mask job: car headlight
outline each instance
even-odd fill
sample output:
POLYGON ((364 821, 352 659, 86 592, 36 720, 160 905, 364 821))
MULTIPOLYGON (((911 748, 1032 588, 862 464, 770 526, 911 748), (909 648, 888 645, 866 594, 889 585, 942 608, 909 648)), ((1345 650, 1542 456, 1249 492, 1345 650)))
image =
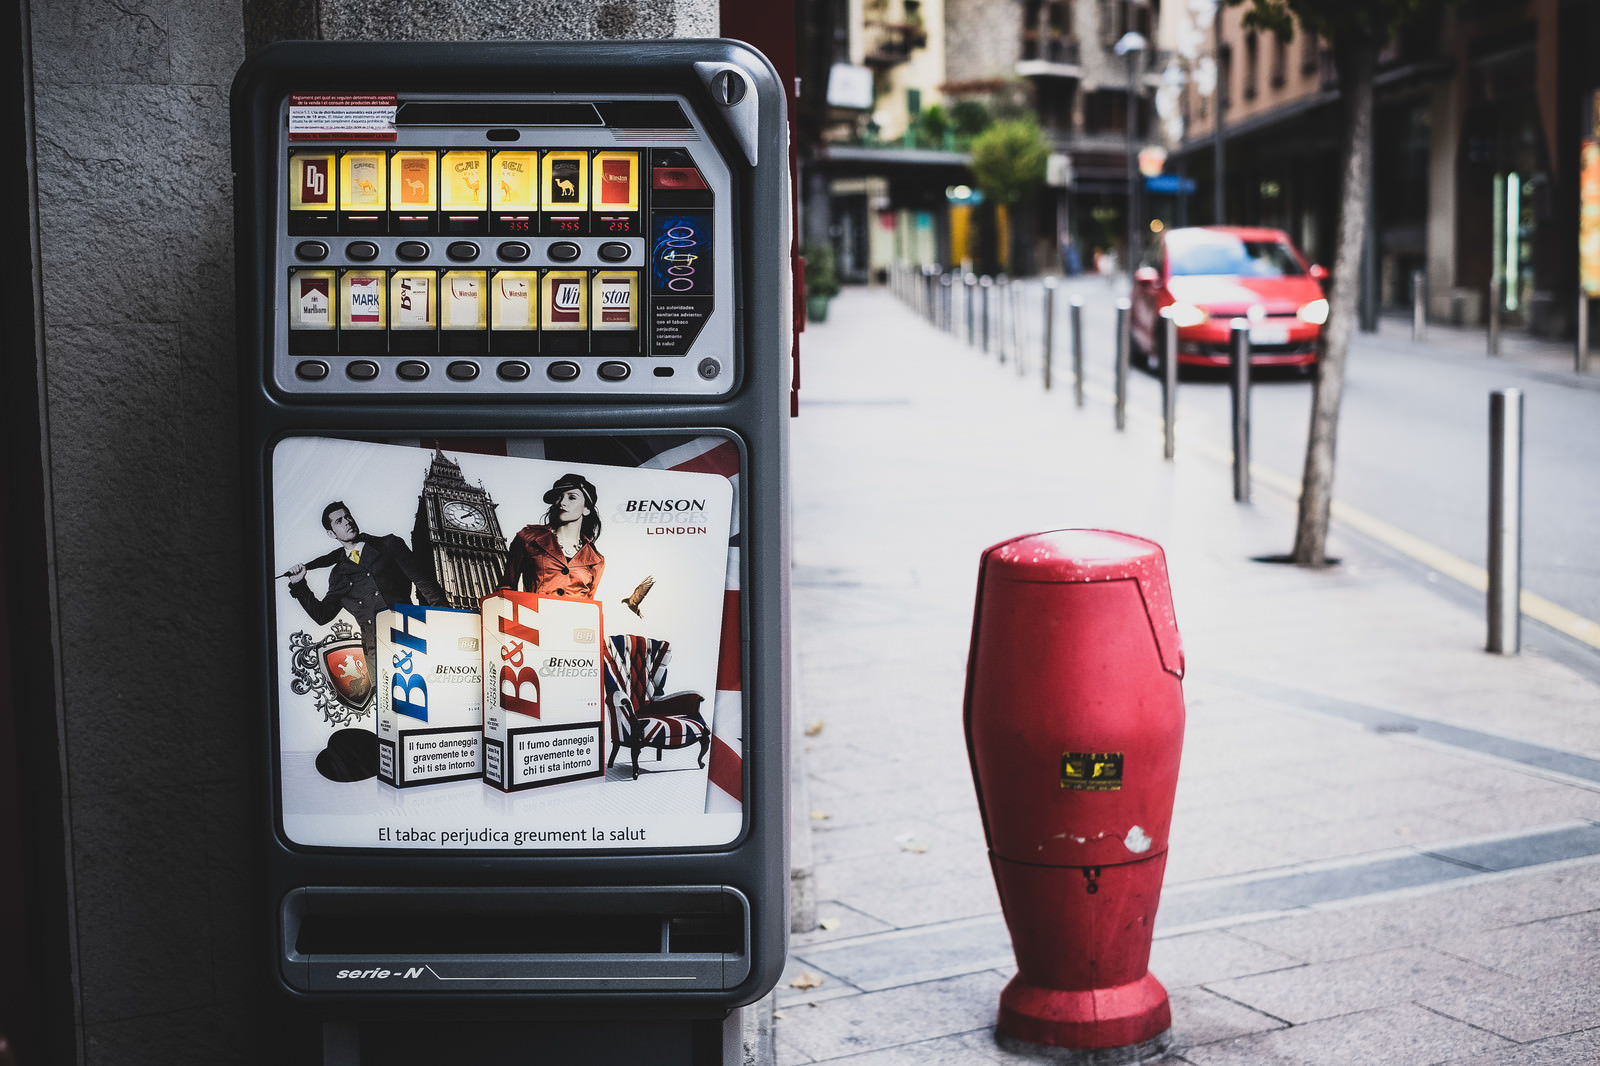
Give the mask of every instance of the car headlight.
POLYGON ((1179 327, 1186 328, 1200 325, 1208 321, 1210 316, 1205 310, 1194 305, 1182 302, 1175 302, 1166 309, 1168 317, 1179 327))
POLYGON ((1297 317, 1308 324, 1321 325, 1326 322, 1329 312, 1329 305, 1327 300, 1323 298, 1317 298, 1301 306, 1297 312, 1297 317))

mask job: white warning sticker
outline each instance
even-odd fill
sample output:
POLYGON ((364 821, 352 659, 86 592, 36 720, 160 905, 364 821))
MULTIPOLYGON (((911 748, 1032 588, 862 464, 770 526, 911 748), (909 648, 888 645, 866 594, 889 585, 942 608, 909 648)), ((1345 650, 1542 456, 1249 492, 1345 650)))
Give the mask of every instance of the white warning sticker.
POLYGON ((291 94, 289 101, 289 140, 296 141, 339 140, 392 141, 396 139, 395 119, 398 103, 396 94, 291 94))

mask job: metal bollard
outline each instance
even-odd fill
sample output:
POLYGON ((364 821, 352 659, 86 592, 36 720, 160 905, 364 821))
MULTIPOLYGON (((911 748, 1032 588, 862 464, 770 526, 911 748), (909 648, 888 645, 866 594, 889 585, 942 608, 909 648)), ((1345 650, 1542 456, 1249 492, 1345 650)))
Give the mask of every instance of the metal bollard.
POLYGON ((1127 389, 1131 352, 1130 315, 1131 301, 1124 296, 1116 301, 1116 351, 1114 373, 1115 411, 1115 426, 1118 431, 1125 430, 1127 389))
POLYGON ((1043 388, 1048 392, 1052 386, 1052 375, 1054 328, 1054 309, 1057 284, 1055 277, 1046 277, 1043 284, 1043 319, 1042 364, 1043 388))
POLYGON ((953 279, 949 273, 941 273, 940 279, 941 293, 941 327, 946 333, 953 332, 953 319, 952 315, 953 303, 953 279))
POLYGON ((981 295, 981 313, 982 327, 981 350, 987 355, 990 344, 990 295, 994 282, 989 276, 984 276, 979 279, 979 287, 981 295))
POLYGON ((1426 338, 1426 272, 1420 269, 1413 271, 1411 275, 1412 297, 1412 342, 1423 342, 1426 338))
POLYGON ((1070 321, 1072 337, 1072 359, 1074 379, 1074 391, 1075 405, 1081 409, 1084 405, 1084 366, 1082 316, 1082 297, 1074 293, 1070 302, 1070 321))
POLYGON ((1588 295, 1580 284, 1578 296, 1576 354, 1575 352, 1575 372, 1581 375, 1587 373, 1589 360, 1589 324, 1590 304, 1588 295))
POLYGON ((1251 492, 1249 465, 1251 397, 1251 355, 1248 320, 1236 317, 1230 324, 1230 373, 1233 437, 1233 480, 1235 501, 1249 503, 1251 492))
POLYGON ((930 264, 923 268, 924 291, 925 297, 925 314, 929 324, 936 324, 937 320, 936 310, 937 306, 935 298, 938 272, 937 266, 930 264))
POLYGON ((1011 283, 1011 279, 1002 273, 996 280, 997 289, 996 298, 996 348, 998 362, 1003 366, 1006 361, 1008 341, 1011 283))
POLYGON ((1178 347, 1178 328, 1176 323, 1163 308, 1163 356, 1162 361, 1163 381, 1162 386, 1164 458, 1171 461, 1175 455, 1175 430, 1177 391, 1178 347))
POLYGON ((1487 614, 1488 618, 1487 651, 1508 655, 1520 653, 1520 594, 1523 408, 1523 394, 1519 388, 1506 388, 1490 393, 1490 447, 1487 614))
POLYGON ((974 298, 977 282, 975 275, 969 273, 963 276, 963 290, 966 331, 966 340, 969 347, 973 345, 975 338, 975 303, 974 298))
POLYGON ((1491 280, 1489 288, 1489 302, 1487 322, 1487 343, 1488 355, 1496 357, 1500 355, 1500 322, 1503 280, 1497 277, 1491 280))

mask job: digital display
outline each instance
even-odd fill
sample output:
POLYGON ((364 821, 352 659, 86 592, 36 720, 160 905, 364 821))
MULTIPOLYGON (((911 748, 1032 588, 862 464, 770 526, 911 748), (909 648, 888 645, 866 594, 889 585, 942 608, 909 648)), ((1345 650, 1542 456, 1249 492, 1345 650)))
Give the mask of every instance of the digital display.
POLYGON ((658 296, 685 296, 708 295, 713 293, 712 217, 710 211, 669 213, 659 212, 654 215, 650 258, 652 294, 658 296))

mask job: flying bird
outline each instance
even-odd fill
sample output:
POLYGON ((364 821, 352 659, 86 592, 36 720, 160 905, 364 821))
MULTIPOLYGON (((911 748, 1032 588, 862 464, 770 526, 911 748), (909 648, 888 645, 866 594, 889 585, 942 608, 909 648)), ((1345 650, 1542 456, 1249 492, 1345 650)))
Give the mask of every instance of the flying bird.
POLYGON ((640 605, 655 583, 652 576, 646 576, 636 587, 632 594, 623 601, 627 607, 637 615, 642 617, 640 605))

